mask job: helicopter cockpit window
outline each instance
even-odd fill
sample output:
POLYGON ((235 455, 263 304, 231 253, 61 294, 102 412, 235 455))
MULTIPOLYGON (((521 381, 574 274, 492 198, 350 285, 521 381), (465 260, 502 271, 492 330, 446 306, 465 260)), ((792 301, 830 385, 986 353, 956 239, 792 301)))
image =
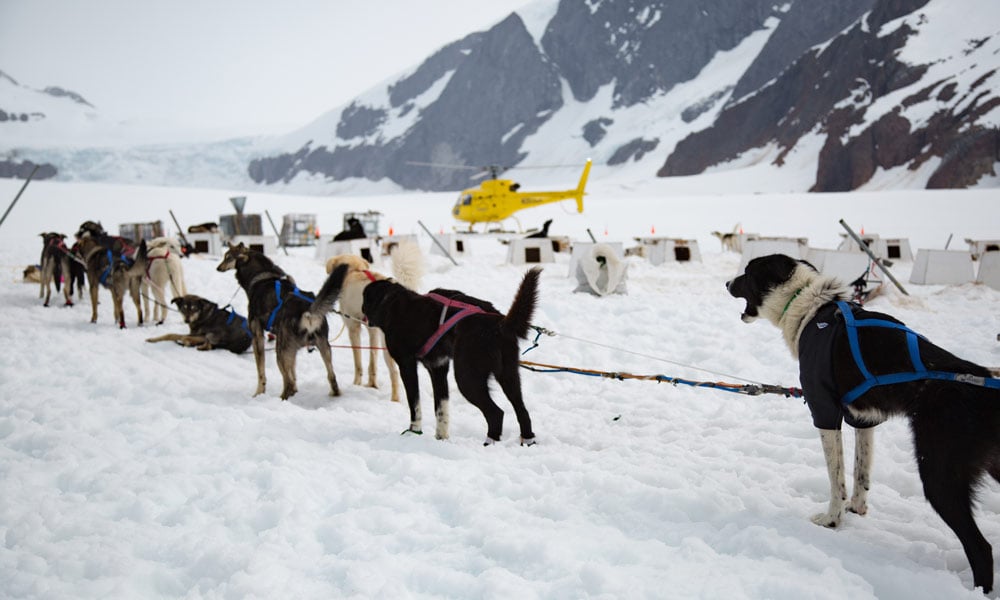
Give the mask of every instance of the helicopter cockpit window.
POLYGON ((459 203, 464 206, 466 206, 471 205, 472 199, 472 195, 470 194, 466 194, 461 196, 460 195, 459 203))

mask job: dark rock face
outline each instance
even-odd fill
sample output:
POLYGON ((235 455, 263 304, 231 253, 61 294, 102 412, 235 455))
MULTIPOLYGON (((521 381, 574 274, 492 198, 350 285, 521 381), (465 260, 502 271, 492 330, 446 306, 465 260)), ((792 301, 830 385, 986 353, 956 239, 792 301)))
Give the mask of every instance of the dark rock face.
POLYGON ((51 179, 57 175, 57 170, 55 166, 51 164, 43 164, 39 165, 29 160, 19 161, 8 159, 0 160, 0 178, 25 179, 29 178, 37 165, 39 167, 37 171, 34 175, 33 180, 38 180, 51 179))
POLYGON ((631 160, 640 161, 644 155, 655 150, 659 143, 658 139, 649 140, 638 138, 629 142, 618 148, 608 160, 607 164, 611 166, 621 164, 631 160))
POLYGON ((562 0, 541 41, 546 54, 558 67, 578 101, 589 101, 601 87, 614 82, 614 107, 627 107, 648 99, 655 93, 668 90, 678 83, 693 79, 718 51, 732 49, 751 33, 763 27, 764 22, 774 11, 774 2, 763 0, 623 0, 612 2, 585 2, 562 0))
POLYGON ((905 166, 914 170, 934 155, 943 159, 928 183, 928 187, 964 187, 975 183, 982 175, 993 173, 997 155, 997 131, 976 125, 977 120, 998 105, 1000 98, 982 82, 993 77, 990 73, 964 91, 953 81, 936 82, 909 96, 894 110, 875 119, 867 115, 868 107, 876 100, 898 90, 918 84, 928 67, 904 65, 894 58, 914 31, 905 26, 882 38, 876 36, 882 24, 921 8, 927 0, 878 0, 863 27, 860 23, 832 40, 821 52, 813 50, 804 54, 769 85, 723 110, 712 127, 688 136, 678 144, 657 175, 661 176, 698 174, 710 166, 736 158, 745 151, 775 142, 781 150, 776 160, 778 164, 802 136, 818 127, 826 139, 820 153, 813 191, 847 191, 866 184, 877 170, 905 166), (916 129, 901 112, 906 108, 928 101, 950 105, 936 110, 927 122, 916 129))
POLYGON ((557 69, 541 55, 519 16, 512 15, 486 32, 471 35, 437 52, 410 75, 389 88, 389 107, 367 107, 355 103, 343 111, 337 130, 338 143, 335 147, 307 145, 292 153, 256 159, 248 167, 252 180, 267 183, 290 180, 299 172, 317 173, 336 180, 363 176, 376 181, 386 177, 408 188, 453 189, 469 184, 468 174, 458 170, 430 169, 413 166, 410 162, 448 163, 461 165, 516 164, 524 157, 519 150, 521 143, 563 105, 557 69), (381 129, 392 116, 398 118, 416 109, 411 102, 446 77, 450 77, 435 101, 420 109, 418 117, 406 132, 392 139, 382 138, 381 129), (376 138, 373 143, 347 144, 354 137, 376 138))
POLYGON ((590 121, 584 124, 582 133, 583 137, 589 144, 592 147, 596 146, 605 136, 607 132, 607 127, 613 124, 613 119, 602 117, 590 121))

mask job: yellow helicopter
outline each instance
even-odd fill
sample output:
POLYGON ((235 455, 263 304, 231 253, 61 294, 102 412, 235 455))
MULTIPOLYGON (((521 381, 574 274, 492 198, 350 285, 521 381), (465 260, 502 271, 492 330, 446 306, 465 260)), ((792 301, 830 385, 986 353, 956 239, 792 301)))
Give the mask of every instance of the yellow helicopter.
MULTIPOLYGON (((489 166, 481 169, 490 177, 481 183, 479 187, 462 190, 452 210, 452 214, 457 220, 469 223, 469 231, 478 223, 498 223, 510 217, 519 210, 565 200, 572 199, 576 201, 577 212, 583 212, 583 198, 592 160, 588 159, 585 164, 578 185, 575 189, 556 191, 520 191, 520 185, 512 180, 498 179, 499 175, 510 167, 489 166)), ((479 168, 429 163, 410 163, 424 166, 480 170, 479 168)))

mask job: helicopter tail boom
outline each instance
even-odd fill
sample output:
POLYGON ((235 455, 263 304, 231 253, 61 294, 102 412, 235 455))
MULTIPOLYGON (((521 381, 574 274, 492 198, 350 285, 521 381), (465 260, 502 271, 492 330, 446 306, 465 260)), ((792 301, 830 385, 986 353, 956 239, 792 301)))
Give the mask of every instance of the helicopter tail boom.
POLYGON ((583 213, 583 200, 584 192, 592 163, 590 159, 588 159, 585 165, 580 179, 574 195, 576 202, 578 213, 583 213))

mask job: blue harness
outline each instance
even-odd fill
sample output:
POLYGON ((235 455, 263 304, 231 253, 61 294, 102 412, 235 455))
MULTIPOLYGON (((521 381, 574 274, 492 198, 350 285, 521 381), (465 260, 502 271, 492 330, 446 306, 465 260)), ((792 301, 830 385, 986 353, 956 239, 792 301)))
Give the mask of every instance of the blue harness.
POLYGON ((226 326, 231 325, 236 318, 240 319, 242 328, 248 337, 252 337, 252 334, 249 329, 247 319, 242 316, 237 314, 233 308, 228 311, 229 315, 226 322, 226 326))
POLYGON ((855 319, 850 305, 842 300, 836 303, 844 318, 851 352, 857 366, 863 377, 864 381, 844 395, 841 401, 845 404, 850 404, 873 387, 878 386, 910 382, 920 380, 939 380, 960 382, 1000 390, 1000 379, 964 374, 928 370, 921 359, 917 339, 926 339, 904 325, 883 319, 855 319), (858 327, 880 327, 896 329, 905 333, 909 355, 913 367, 913 371, 874 375, 867 368, 861 354, 857 331, 858 327))
MULTIPOLYGON (((281 294, 281 280, 276 278, 274 286, 277 304, 270 314, 265 327, 266 331, 271 331, 275 319, 278 312, 283 306, 284 300, 281 294)), ((290 294, 309 303, 313 303, 314 299, 304 295, 298 287, 294 286, 290 294)))
MULTIPOLYGON (((99 278, 100 284, 106 286, 107 284, 107 279, 113 270, 114 262, 114 255, 111 249, 107 249, 107 257, 108 265, 99 278)), ((123 253, 120 257, 121 260, 128 268, 134 263, 123 253)))

